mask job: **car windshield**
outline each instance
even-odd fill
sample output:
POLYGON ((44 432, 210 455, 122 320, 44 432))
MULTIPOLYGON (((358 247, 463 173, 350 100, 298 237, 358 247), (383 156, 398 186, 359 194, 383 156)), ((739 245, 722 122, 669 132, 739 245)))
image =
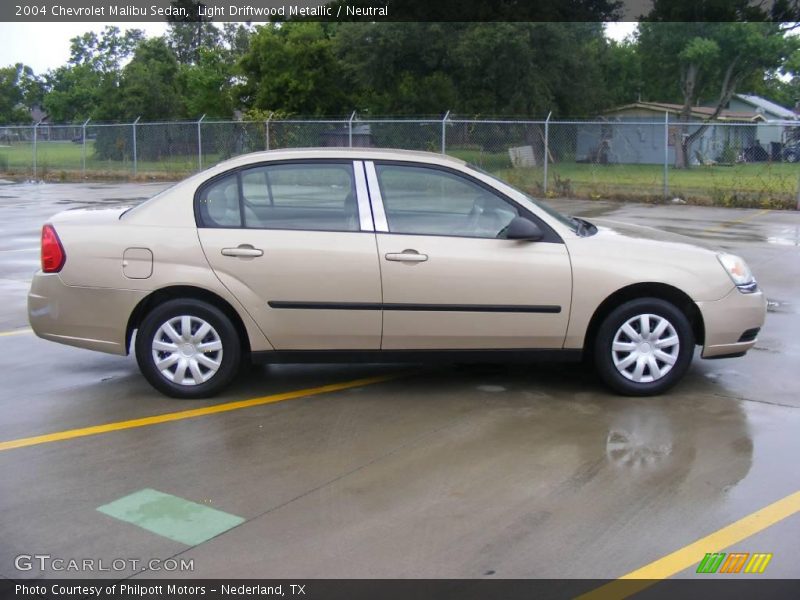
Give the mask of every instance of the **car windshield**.
POLYGON ((576 233, 580 233, 582 227, 582 223, 573 217, 562 214, 547 203, 541 200, 532 197, 522 190, 506 181, 499 178, 495 175, 477 166, 470 164, 471 168, 513 189, 521 194, 552 217, 576 233))

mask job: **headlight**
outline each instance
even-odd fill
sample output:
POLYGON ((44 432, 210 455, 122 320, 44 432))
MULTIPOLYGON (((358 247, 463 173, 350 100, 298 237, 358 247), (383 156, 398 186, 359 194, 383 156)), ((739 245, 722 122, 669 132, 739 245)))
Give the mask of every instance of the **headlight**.
POLYGON ((756 281, 751 271, 743 259, 735 255, 727 254, 718 254, 717 257, 723 267, 740 292, 745 293, 752 293, 758 290, 756 281))

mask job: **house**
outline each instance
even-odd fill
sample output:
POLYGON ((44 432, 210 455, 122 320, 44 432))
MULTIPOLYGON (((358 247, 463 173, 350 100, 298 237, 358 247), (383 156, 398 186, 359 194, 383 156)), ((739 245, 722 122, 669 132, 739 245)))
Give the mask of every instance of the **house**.
MULTIPOLYGON (((675 144, 682 132, 680 116, 683 107, 679 104, 640 101, 608 110, 601 115, 601 123, 580 124, 577 128, 575 155, 577 162, 617 163, 624 164, 663 164, 665 159, 665 118, 667 139, 667 161, 673 165, 675 160, 675 144)), ((692 146, 690 160, 694 162, 709 161, 729 162, 736 159, 743 151, 753 146, 758 138, 757 126, 766 121, 765 116, 753 110, 738 110, 724 109, 714 122, 692 146)), ((713 113, 713 107, 696 106, 691 109, 690 122, 685 133, 690 133, 699 126, 691 124, 706 121, 713 113)))
POLYGON ((773 155, 780 152, 780 145, 786 144, 789 138, 796 137, 797 129, 800 125, 800 116, 795 111, 788 109, 760 96, 749 94, 735 94, 725 108, 735 111, 753 111, 763 116, 766 121, 756 127, 756 137, 760 144, 773 155), (772 144, 780 144, 776 147, 772 144))

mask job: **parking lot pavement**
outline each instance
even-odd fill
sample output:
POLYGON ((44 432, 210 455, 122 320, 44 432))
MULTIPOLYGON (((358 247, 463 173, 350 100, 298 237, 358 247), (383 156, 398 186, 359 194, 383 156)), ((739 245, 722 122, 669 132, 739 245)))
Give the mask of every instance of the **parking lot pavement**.
MULTIPOLYGON (((133 201, 154 194, 161 184, 0 185, 0 340, 2 372, 0 441, 0 577, 39 577, 43 571, 17 569, 16 556, 37 553, 68 559, 192 559, 193 571, 142 573, 146 576, 243 577, 619 577, 730 525, 735 551, 774 553, 765 576, 798 577, 798 514, 755 532, 737 524, 743 518, 800 489, 795 459, 800 449, 799 342, 800 213, 558 200, 552 203, 565 212, 650 225, 704 239, 745 257, 770 299, 770 313, 756 348, 741 360, 695 361, 687 378, 667 395, 655 398, 614 397, 579 366, 451 366, 289 365, 254 369, 221 398, 181 403, 158 395, 140 378, 133 359, 93 353, 41 341, 26 330, 25 293, 38 261, 38 231, 48 215, 78 203, 133 201), (172 523, 188 510, 209 516, 206 531, 189 535, 172 523), (50 433, 16 447, 8 442, 50 433), (359 379, 383 375, 389 379, 365 384, 359 379), (317 387, 340 382, 336 390, 317 387)), ((118 572, 95 572, 96 576, 117 577, 139 574, 142 562, 118 572)), ((49 569, 46 575, 87 576, 49 569)), ((688 577, 693 568, 674 571, 688 577)))

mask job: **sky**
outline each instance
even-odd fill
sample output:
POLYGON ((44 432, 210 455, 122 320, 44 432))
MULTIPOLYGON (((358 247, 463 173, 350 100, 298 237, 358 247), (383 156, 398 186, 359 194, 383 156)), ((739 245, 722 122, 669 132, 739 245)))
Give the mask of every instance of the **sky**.
MULTIPOLYGON (((48 70, 56 68, 66 63, 70 53, 70 39, 89 31, 101 31, 106 23, 88 22, 70 22, 68 23, 0 23, 0 39, 4 40, 0 48, 0 67, 21 62, 33 68, 35 74, 42 74, 48 70)), ((144 29, 148 36, 157 36, 166 32, 167 27, 165 22, 127 23, 107 23, 118 27, 122 30, 134 28, 144 29)), ((614 39, 621 40, 635 30, 636 22, 620 22, 606 24, 606 35, 614 39)))
POLYGON ((2 22, 0 26, 0 39, 4 41, 0 47, 0 67, 21 62, 33 68, 37 75, 65 64, 70 57, 70 39, 90 31, 102 31, 106 25, 117 26, 122 32, 126 29, 143 29, 148 36, 157 36, 166 32, 167 26, 165 22, 122 22, 118 23, 78 22, 48 23, 14 23, 2 22))

